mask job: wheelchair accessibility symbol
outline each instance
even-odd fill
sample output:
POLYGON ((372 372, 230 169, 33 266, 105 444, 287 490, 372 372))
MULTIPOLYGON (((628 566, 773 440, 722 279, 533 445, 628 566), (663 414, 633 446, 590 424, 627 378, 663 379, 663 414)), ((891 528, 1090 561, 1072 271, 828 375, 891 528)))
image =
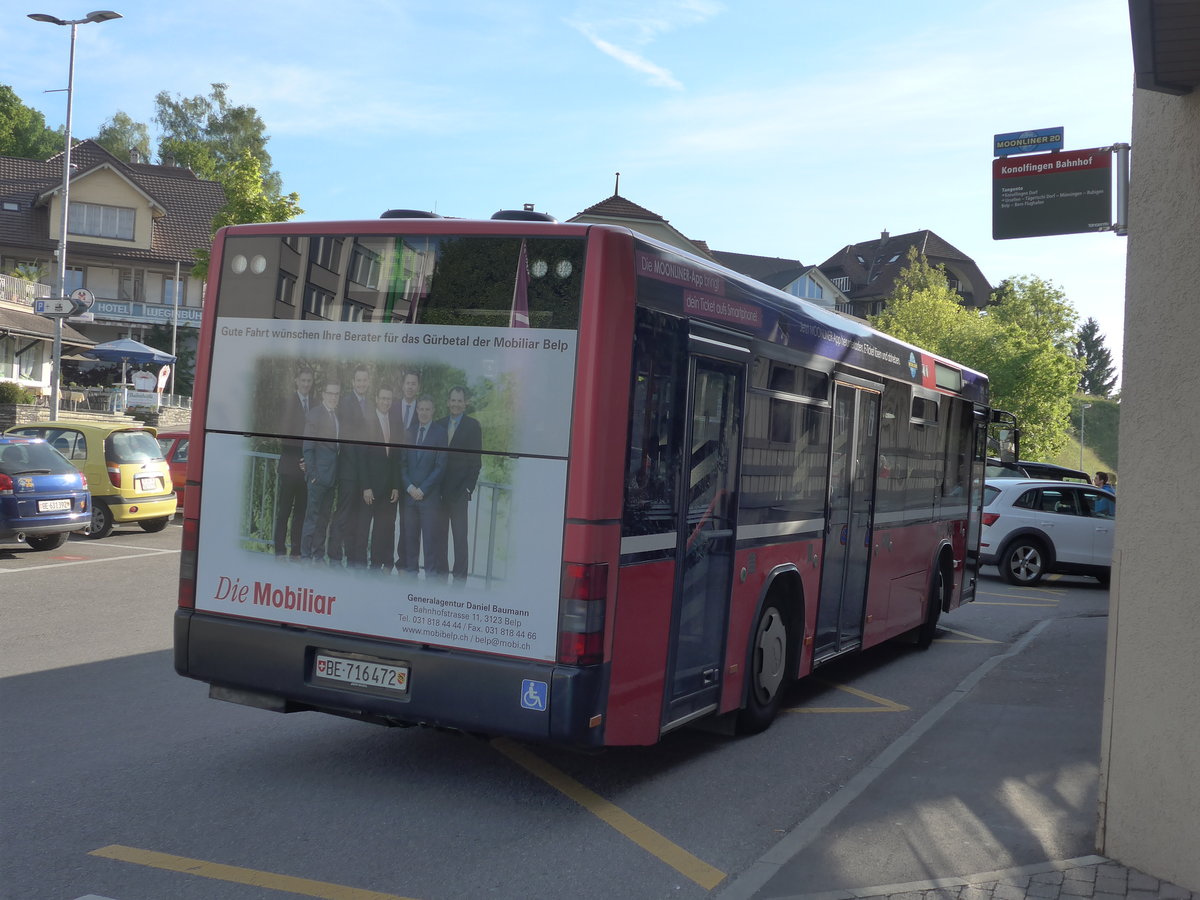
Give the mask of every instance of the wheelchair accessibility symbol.
POLYGON ((547 710, 548 683, 526 679, 522 681, 521 696, 521 708, 543 711, 547 710))

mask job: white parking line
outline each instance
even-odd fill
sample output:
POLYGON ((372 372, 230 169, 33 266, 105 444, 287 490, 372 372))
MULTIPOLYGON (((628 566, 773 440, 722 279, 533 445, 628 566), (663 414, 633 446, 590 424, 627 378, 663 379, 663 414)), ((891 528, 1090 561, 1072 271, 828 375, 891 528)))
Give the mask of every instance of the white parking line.
POLYGON ((107 562, 118 561, 168 554, 177 554, 182 551, 175 549, 166 549, 112 557, 74 561, 70 561, 18 568, 10 568, 0 569, 0 576, 19 574, 32 571, 107 562))

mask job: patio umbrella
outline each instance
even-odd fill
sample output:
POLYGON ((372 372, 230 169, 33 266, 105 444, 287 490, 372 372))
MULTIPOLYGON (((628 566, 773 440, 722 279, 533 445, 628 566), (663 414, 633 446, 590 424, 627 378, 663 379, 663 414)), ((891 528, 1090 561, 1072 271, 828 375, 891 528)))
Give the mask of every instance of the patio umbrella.
POLYGON ((177 357, 131 339, 119 339, 99 344, 83 351, 84 355, 97 360, 122 363, 122 382, 125 382, 125 366, 131 362, 138 364, 151 363, 162 365, 175 363, 177 357))

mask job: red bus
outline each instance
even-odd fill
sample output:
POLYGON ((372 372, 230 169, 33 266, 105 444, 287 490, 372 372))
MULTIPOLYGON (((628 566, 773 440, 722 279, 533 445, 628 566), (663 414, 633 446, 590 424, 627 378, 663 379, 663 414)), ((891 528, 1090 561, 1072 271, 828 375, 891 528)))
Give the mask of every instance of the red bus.
POLYGON ((176 671, 209 684, 211 697, 283 712, 314 710, 390 725, 426 724, 579 747, 653 744, 672 729, 712 716, 752 733, 772 722, 788 683, 845 654, 903 636, 927 648, 942 614, 973 598, 989 412, 987 377, 813 304, 621 227, 536 221, 520 211, 474 222, 397 211, 375 221, 234 226, 216 235, 198 353, 175 646, 176 671), (297 515, 293 481, 299 468, 308 507, 297 515))

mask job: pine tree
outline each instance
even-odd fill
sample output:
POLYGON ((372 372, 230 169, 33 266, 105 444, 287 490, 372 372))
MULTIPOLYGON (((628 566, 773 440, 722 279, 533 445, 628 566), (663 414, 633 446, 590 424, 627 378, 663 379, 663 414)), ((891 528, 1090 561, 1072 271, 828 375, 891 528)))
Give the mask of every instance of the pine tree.
POLYGON ((1104 344, 1104 335, 1100 333, 1099 324, 1094 318, 1088 318, 1080 328, 1076 335, 1074 350, 1074 356, 1083 362, 1084 368, 1080 381, 1080 392, 1087 395, 1109 398, 1117 381, 1117 377, 1111 353, 1104 344))

